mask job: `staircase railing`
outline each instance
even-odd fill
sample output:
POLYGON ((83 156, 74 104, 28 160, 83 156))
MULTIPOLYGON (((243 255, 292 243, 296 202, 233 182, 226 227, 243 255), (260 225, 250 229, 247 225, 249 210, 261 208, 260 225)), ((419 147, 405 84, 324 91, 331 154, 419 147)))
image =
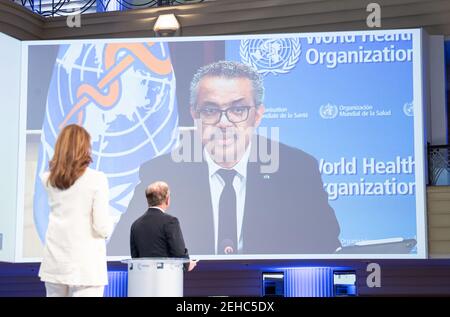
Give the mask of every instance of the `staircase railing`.
POLYGON ((125 10, 140 8, 168 6, 199 3, 206 0, 10 0, 23 6, 40 15, 45 17, 62 16, 73 14, 93 12, 99 12, 125 10))
POLYGON ((429 185, 450 185, 450 145, 432 145, 428 144, 428 179, 429 185))

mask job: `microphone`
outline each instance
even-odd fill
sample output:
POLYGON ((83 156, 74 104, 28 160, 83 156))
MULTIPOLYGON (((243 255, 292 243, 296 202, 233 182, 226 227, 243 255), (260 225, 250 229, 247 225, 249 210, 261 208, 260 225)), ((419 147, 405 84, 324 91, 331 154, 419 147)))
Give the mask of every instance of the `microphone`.
POLYGON ((230 239, 225 239, 220 243, 219 252, 226 254, 232 254, 236 252, 235 243, 230 239))

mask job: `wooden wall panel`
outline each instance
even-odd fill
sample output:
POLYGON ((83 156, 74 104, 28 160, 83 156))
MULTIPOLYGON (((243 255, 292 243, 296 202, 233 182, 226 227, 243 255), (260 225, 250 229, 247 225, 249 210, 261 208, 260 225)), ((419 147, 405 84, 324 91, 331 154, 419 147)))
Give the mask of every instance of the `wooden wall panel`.
POLYGON ((429 256, 432 258, 450 258, 450 186, 432 186, 427 188, 427 208, 428 236, 429 256))

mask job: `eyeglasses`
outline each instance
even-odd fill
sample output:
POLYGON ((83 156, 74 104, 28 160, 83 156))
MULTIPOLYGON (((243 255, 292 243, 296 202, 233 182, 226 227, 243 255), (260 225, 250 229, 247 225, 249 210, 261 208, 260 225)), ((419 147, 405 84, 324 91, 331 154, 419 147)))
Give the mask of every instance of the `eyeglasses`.
POLYGON ((224 110, 214 107, 205 107, 196 110, 200 118, 204 124, 215 125, 220 121, 224 112, 229 122, 234 123, 239 123, 248 120, 249 110, 254 107, 246 106, 233 106, 224 110))

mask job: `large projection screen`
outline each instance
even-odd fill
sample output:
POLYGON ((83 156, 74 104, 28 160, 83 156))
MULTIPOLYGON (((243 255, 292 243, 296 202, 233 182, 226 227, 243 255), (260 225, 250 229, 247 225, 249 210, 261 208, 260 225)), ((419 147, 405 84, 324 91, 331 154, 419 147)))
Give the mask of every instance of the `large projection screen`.
POLYGON ((83 40, 23 42, 23 53, 27 64, 22 67, 22 90, 26 97, 21 106, 26 127, 23 133, 22 185, 24 195, 18 199, 24 204, 21 253, 23 262, 40 259, 50 210, 39 177, 47 168, 58 133, 65 124, 81 123, 92 135, 92 168, 107 173, 110 189, 110 211, 117 224, 107 247, 110 261, 129 257, 130 225, 147 210, 144 187, 157 180, 167 181, 171 189, 171 205, 168 212, 179 219, 190 256, 199 259, 426 258, 424 155, 422 31, 417 29, 347 32, 206 37, 83 40), (222 220, 223 191, 234 188, 232 220, 222 220), (222 240, 221 227, 225 221, 232 221, 235 239, 222 240), (235 174, 228 186, 220 169, 231 169, 235 174))

